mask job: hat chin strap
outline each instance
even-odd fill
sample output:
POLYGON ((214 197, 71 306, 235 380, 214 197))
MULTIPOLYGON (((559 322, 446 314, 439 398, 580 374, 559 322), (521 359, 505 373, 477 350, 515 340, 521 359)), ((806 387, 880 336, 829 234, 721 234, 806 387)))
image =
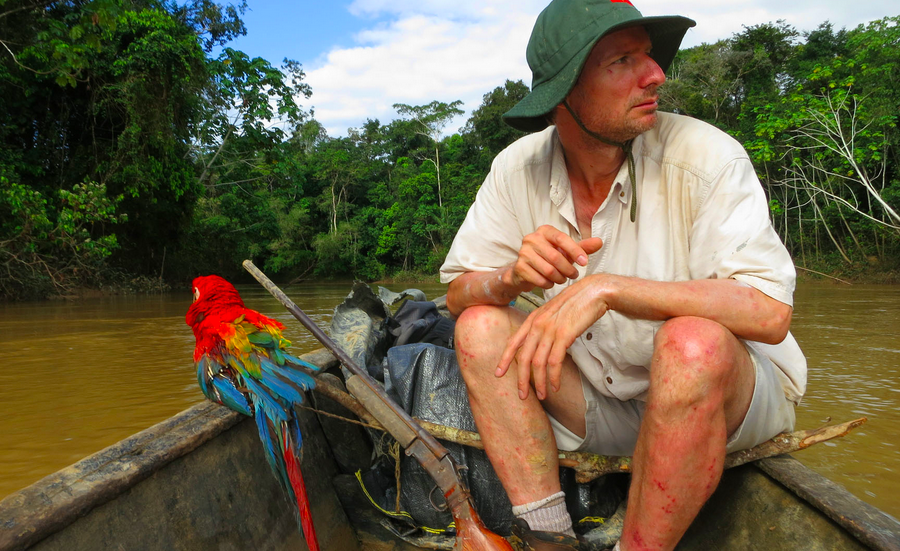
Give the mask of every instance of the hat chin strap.
POLYGON ((597 140, 608 145, 621 148, 626 155, 628 162, 628 167, 629 177, 632 188, 632 198, 630 212, 630 218, 631 222, 635 222, 636 216, 637 190, 636 185, 635 164, 632 152, 633 139, 625 142, 617 142, 607 138, 594 131, 587 128, 569 105, 564 99, 562 103, 577 125, 584 133, 597 140))

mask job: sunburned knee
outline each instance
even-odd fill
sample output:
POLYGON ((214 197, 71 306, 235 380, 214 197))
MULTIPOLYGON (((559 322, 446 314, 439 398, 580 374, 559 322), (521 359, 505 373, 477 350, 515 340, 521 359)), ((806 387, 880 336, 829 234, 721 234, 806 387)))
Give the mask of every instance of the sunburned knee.
POLYGON ((695 317, 681 317, 668 320, 657 333, 654 344, 654 361, 653 370, 663 383, 674 378, 682 382, 689 381, 714 385, 721 382, 730 372, 736 358, 735 344, 739 341, 724 327, 714 321, 695 317))
POLYGON ((502 307, 487 305, 476 305, 468 308, 463 311, 457 319, 456 324, 456 328, 457 338, 464 337, 467 335, 479 335, 488 332, 493 332, 501 330, 508 332, 508 316, 505 312, 506 308, 502 307))
POLYGON ((499 355, 502 351, 511 334, 511 326, 507 309, 502 307, 482 305, 470 307, 463 311, 456 322, 455 333, 455 346, 460 363, 460 367, 465 374, 466 368, 475 364, 480 359, 499 355))

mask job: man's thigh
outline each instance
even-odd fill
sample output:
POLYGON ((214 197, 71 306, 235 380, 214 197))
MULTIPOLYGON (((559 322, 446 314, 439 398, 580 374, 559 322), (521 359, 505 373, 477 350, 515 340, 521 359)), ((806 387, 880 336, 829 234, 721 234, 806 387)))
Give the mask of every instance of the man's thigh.
POLYGON ((782 432, 793 430, 795 421, 794 405, 785 396, 778 374, 778 367, 751 343, 742 341, 746 347, 755 369, 755 380, 753 394, 750 405, 742 423, 729 437, 727 445, 727 453, 750 448, 768 440, 782 432))
POLYGON ((582 377, 582 389, 585 405, 584 425, 586 430, 582 436, 570 430, 549 412, 550 421, 560 450, 592 452, 596 454, 617 456, 632 455, 636 444, 645 405, 644 401, 636 400, 623 401, 603 395, 586 379, 582 377))
MULTIPOLYGON (((518 367, 515 360, 501 381, 494 376, 497 363, 508 342, 523 323, 528 314, 514 308, 498 306, 476 306, 465 309, 456 323, 457 355, 465 348, 464 355, 474 359, 470 361, 460 360, 460 367, 466 379, 470 394, 482 387, 494 393, 500 384, 508 383, 515 385, 518 367)), ((581 375, 573 360, 568 355, 563 364, 559 390, 555 392, 551 390, 541 404, 548 413, 577 433, 584 434, 585 430, 584 424, 586 407, 581 382, 581 375)), ((528 399, 536 395, 532 389, 528 399)))
POLYGON ((541 403, 547 414, 556 433, 556 425, 565 428, 577 438, 582 438, 586 435, 589 403, 587 402, 581 374, 573 359, 567 354, 563 363, 560 382, 560 388, 558 392, 549 391, 547 396, 541 403))

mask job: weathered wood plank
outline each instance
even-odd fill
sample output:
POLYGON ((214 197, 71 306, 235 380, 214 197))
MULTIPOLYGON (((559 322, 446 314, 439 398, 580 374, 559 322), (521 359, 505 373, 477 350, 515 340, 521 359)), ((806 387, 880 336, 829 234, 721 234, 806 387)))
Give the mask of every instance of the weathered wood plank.
POLYGON ((0 501, 0 550, 20 550, 65 527, 94 508, 107 502, 150 476, 161 467, 189 453, 239 422, 242 416, 209 402, 203 402, 155 426, 134 435, 55 473, 0 501))

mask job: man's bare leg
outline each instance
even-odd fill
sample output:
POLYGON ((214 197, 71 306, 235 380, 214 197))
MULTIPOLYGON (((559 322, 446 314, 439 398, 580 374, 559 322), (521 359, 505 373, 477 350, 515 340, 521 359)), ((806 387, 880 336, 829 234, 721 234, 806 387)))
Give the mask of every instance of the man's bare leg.
POLYGON ((559 392, 550 392, 543 402, 537 400, 533 388, 525 400, 519 399, 515 366, 499 379, 495 375, 496 367, 507 342, 525 318, 525 314, 511 308, 492 306, 475 306, 465 310, 457 320, 455 346, 460 367, 468 389, 471 408, 488 456, 513 505, 522 505, 539 500, 559 492, 558 457, 555 438, 544 408, 576 434, 585 435, 584 415, 586 409, 579 372, 569 357, 564 365, 559 392))
POLYGON ((700 318, 684 317, 668 320, 656 335, 649 394, 634 456, 634 469, 621 548, 627 551, 673 549, 718 484, 723 470, 727 436, 739 427, 749 407, 755 382, 755 372, 749 354, 739 340, 719 324, 700 318))

